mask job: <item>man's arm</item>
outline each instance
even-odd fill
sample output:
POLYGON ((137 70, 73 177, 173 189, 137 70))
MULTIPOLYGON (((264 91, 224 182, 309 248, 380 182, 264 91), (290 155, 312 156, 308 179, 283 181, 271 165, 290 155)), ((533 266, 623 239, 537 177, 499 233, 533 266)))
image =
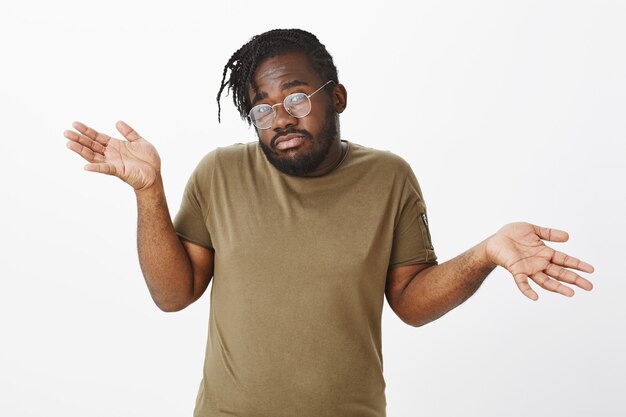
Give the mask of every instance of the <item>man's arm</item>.
POLYGON ((71 141, 65 145, 90 163, 83 167, 88 171, 114 176, 131 185, 136 194, 138 210, 138 222, 137 241, 140 265, 151 295, 158 307, 165 311, 179 311, 199 298, 206 289, 213 274, 213 254, 209 249, 181 240, 175 232, 167 206, 160 171, 161 164, 160 157, 154 146, 123 121, 118 121, 115 126, 127 141, 116 139, 77 121, 71 125, 79 132, 64 130, 64 136, 71 141))
POLYGON ((386 293, 390 306, 403 321, 411 325, 418 327, 437 319, 469 298, 480 286, 489 273, 497 266, 502 266, 511 273, 520 291, 531 300, 536 301, 538 296, 528 283, 529 278, 544 289, 570 297, 574 295, 574 290, 560 282, 570 283, 588 291, 593 288, 592 283, 567 268, 571 268, 591 274, 594 270, 593 266, 569 255, 556 251, 544 244, 542 240, 557 242, 566 242, 570 236, 564 231, 542 227, 523 222, 507 224, 496 233, 460 255, 440 265, 423 264, 399 267, 389 270, 386 285, 386 293))
POLYGON ((147 189, 140 191, 136 191, 138 214, 137 244, 140 264, 143 275, 153 300, 161 310, 168 312, 180 311, 195 301, 204 293, 213 275, 213 251, 182 239, 175 233, 167 205, 160 175, 154 185, 147 189))
POLYGON ((442 264, 420 264, 397 267, 388 271, 386 295, 391 308, 407 324, 418 327, 435 320, 462 303, 475 293, 487 276, 496 266, 485 257, 485 240, 479 244, 454 258, 442 264))

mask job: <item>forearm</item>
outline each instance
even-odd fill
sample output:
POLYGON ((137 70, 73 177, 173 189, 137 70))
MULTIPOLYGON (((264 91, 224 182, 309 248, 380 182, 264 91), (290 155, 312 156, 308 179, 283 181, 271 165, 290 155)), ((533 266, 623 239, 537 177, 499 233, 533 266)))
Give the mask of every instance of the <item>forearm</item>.
POLYGON ((467 251, 448 261, 423 270, 412 279, 404 289, 401 296, 401 303, 406 322, 416 326, 421 326, 437 319, 465 301, 478 289, 484 280, 497 265, 489 261, 486 254, 486 239, 467 251))
POLYGON ((159 176, 156 183, 148 189, 136 193, 138 213, 137 230, 137 243, 140 266, 151 296, 158 307, 164 311, 177 311, 187 306, 192 300, 194 291, 193 274, 189 258, 178 236, 175 232, 167 205, 162 180, 159 176))

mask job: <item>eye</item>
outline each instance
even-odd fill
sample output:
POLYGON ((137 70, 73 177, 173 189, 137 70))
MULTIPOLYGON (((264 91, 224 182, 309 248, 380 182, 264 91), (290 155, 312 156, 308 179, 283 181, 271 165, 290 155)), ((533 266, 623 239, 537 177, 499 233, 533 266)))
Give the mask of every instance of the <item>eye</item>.
POLYGON ((259 106, 255 106, 252 110, 252 113, 258 117, 266 115, 272 112, 272 107, 268 105, 257 105, 259 106))
POLYGON ((306 102, 307 98, 305 94, 303 93, 296 93, 292 94, 287 97, 287 101, 288 105, 297 105, 306 102))

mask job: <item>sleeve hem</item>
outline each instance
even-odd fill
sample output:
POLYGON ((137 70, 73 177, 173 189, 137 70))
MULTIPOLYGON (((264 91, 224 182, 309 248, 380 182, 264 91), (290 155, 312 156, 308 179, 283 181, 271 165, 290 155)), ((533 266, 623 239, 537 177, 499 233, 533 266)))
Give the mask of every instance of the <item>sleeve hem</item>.
POLYGON ((214 248, 207 244, 207 243, 199 241, 198 239, 192 238, 187 235, 184 234, 177 231, 176 230, 176 234, 180 237, 190 242, 198 245, 210 250, 214 251, 214 248))
POLYGON ((400 262, 396 262, 395 264, 390 264, 387 269, 393 269, 402 266, 406 266, 420 264, 432 264, 437 265, 439 260, 435 259, 430 260, 418 259, 411 259, 413 260, 408 260, 400 262))

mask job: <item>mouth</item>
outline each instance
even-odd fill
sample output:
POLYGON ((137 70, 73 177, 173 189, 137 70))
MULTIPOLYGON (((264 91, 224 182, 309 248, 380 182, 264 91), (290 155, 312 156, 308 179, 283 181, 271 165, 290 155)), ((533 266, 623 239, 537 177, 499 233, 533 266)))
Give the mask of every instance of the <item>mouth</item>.
POLYGON ((306 139, 303 135, 290 135, 282 137, 277 139, 275 144, 275 148, 279 150, 285 150, 289 149, 294 148, 302 144, 306 139))

